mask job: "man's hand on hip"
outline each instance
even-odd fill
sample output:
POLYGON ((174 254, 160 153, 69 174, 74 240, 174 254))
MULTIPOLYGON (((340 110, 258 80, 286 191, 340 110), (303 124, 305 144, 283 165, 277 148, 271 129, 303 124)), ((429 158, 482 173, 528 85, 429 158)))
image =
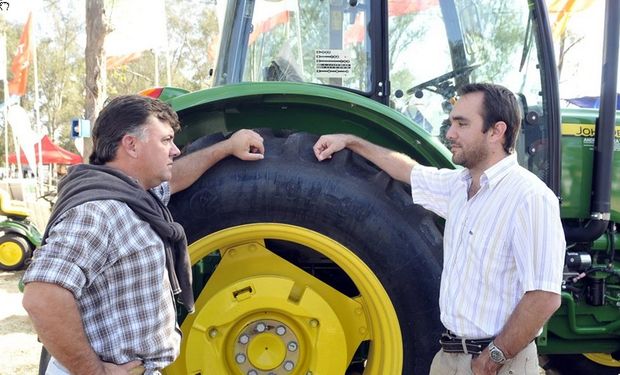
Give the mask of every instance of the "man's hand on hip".
POLYGON ((478 357, 472 359, 471 367, 474 375, 496 375, 502 366, 496 363, 491 360, 490 355, 488 348, 485 348, 482 352, 478 357))
POLYGON ((137 360, 120 365, 112 363, 104 362, 104 369, 105 375, 139 375, 144 374, 145 370, 141 361, 137 360))

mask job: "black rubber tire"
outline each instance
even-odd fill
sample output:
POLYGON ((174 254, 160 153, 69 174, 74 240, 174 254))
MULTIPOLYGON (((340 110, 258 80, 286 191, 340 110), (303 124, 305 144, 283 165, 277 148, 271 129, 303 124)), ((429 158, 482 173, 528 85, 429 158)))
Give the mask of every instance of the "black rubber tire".
MULTIPOLYGON (((370 268, 381 282, 396 311, 403 336, 403 374, 427 374, 433 357, 439 348, 438 339, 442 329, 439 319, 438 298, 442 259, 442 238, 436 215, 412 203, 409 187, 392 179, 363 158, 347 150, 335 154, 333 159, 319 163, 313 154, 312 147, 318 137, 307 133, 274 133, 269 130, 259 130, 265 141, 265 159, 257 162, 245 162, 232 157, 225 159, 209 170, 189 188, 173 196, 169 206, 176 220, 184 226, 189 244, 219 230, 244 224, 265 222, 290 224, 307 228, 325 235, 341 243, 360 257, 370 268)), ((187 152, 205 147, 223 139, 223 135, 214 135, 197 140, 187 148, 187 152)))
POLYGON ((558 371, 563 375, 618 375, 620 372, 620 367, 611 367, 602 365, 592 361, 583 355, 581 354, 564 354, 560 355, 548 355, 550 362, 549 367, 558 371))
POLYGON ((13 233, 7 233, 0 238, 0 246, 6 243, 10 243, 17 246, 21 252, 21 258, 17 263, 9 265, 2 262, 0 256, 0 269, 9 271, 14 270, 18 270, 24 267, 32 256, 32 249, 30 244, 27 239, 17 234, 13 233))

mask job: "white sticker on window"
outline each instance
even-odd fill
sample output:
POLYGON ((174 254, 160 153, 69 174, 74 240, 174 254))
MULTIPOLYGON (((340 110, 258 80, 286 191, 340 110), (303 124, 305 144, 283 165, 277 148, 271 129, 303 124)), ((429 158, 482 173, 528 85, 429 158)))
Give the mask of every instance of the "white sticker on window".
POLYGON ((345 78, 351 76, 352 65, 350 56, 345 50, 316 49, 315 52, 315 74, 317 78, 345 78))

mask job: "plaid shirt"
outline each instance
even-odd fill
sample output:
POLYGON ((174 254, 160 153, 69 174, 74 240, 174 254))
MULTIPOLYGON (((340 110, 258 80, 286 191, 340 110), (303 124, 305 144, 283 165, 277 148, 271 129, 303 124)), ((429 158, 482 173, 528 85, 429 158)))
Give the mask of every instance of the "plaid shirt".
MULTIPOLYGON (((93 349, 103 361, 121 364, 134 360, 143 360, 147 375, 151 374, 173 362, 178 355, 180 340, 180 334, 175 317, 175 308, 166 267, 164 246, 159 236, 124 203, 112 200, 100 200, 86 203, 66 211, 50 230, 46 244, 37 251, 34 259, 24 276, 24 283, 36 281, 56 284, 72 292, 77 302, 86 334, 93 349)), ((169 185, 165 183, 154 190, 166 205, 170 197, 169 185)))

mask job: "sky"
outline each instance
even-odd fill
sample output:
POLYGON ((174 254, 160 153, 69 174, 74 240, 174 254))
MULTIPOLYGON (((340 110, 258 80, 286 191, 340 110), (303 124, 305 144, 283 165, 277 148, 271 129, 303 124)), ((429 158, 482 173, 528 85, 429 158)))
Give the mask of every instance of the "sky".
MULTIPOLYGON (((165 45, 165 27, 153 28, 153 24, 165 25, 164 1, 160 0, 113 0, 111 8, 107 8, 107 14, 110 18, 109 20, 114 31, 106 37, 106 50, 109 56, 118 56, 152 48, 163 49, 165 45), (139 13, 140 17, 136 17, 139 13)), ((45 28, 45 13, 41 0, 8 0, 10 4, 9 10, 0 14, 12 23, 25 23, 30 11, 34 10, 36 16, 35 20, 36 30, 42 33, 45 28)), ((83 14, 85 10, 85 1, 77 1, 79 5, 75 11, 83 14)))
POLYGON ((0 17, 3 17, 8 20, 12 23, 25 23, 28 16, 29 11, 33 9, 38 13, 42 8, 42 4, 41 0, 4 0, 9 2, 10 5, 8 11, 4 11, 0 12, 0 17))

